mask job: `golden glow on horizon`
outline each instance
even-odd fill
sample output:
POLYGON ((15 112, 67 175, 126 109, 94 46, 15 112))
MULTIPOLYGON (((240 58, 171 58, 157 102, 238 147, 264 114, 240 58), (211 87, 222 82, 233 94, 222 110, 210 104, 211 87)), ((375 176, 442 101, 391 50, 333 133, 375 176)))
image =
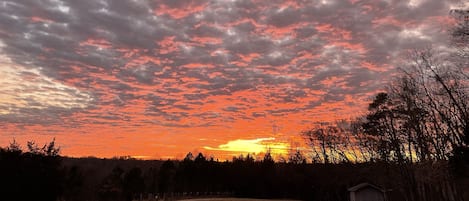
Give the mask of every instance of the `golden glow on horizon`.
POLYGON ((215 148, 207 146, 203 147, 208 150, 224 151, 236 153, 236 154, 241 153, 249 153, 254 154, 265 153, 269 150, 274 155, 286 155, 290 146, 288 143, 276 141, 273 137, 268 138, 259 138, 250 140, 242 139, 232 140, 225 144, 222 144, 215 148))

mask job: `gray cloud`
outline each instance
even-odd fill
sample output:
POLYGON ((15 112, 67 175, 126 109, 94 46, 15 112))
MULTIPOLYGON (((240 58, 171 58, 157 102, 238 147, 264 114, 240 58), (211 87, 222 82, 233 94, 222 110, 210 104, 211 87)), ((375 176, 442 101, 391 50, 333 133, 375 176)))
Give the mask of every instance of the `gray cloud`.
MULTIPOLYGON (((205 119, 224 118, 210 123, 232 122, 237 118, 247 119, 253 117, 278 116, 297 112, 301 109, 312 110, 323 103, 343 101, 347 95, 355 97, 378 90, 392 71, 399 54, 407 49, 424 47, 430 44, 442 44, 446 42, 446 34, 442 30, 446 25, 439 23, 428 23, 433 19, 446 16, 453 1, 426 0, 416 7, 405 1, 329 1, 328 5, 315 1, 297 1, 290 5, 283 1, 255 2, 248 0, 241 0, 228 2, 171 0, 153 1, 70 0, 54 1, 17 0, 0 3, 0 27, 1 55, 11 59, 14 64, 38 71, 55 82, 92 94, 96 101, 89 113, 74 109, 67 111, 32 100, 25 100, 28 107, 45 109, 18 110, 7 115, 0 115, 1 121, 21 124, 55 122, 75 113, 84 114, 84 118, 121 121, 140 115, 164 118, 153 121, 161 125, 186 127, 191 125, 177 123, 185 118, 205 119), (244 106, 235 103, 216 108, 212 111, 194 112, 206 105, 214 104, 242 92, 256 93, 255 97, 232 97, 232 102, 243 102, 244 106), (146 104, 132 112, 125 111, 109 114, 102 111, 117 110, 134 104, 146 104), (271 100, 277 103, 294 104, 294 108, 284 107, 273 110, 271 100), (341 78, 341 82, 327 86, 323 83, 335 77, 341 78), (319 90, 324 92, 318 101, 316 95, 309 92, 319 90), (367 62, 383 70, 370 69, 362 63, 367 62), (245 108, 255 108, 257 112, 243 113, 245 108), (237 113, 231 117, 223 116, 225 112, 237 113), (43 122, 39 117, 47 113, 43 122)), ((83 94, 74 94, 77 99, 83 98, 83 94)), ((0 106, 1 110, 8 108, 6 103, 0 106)), ((72 88, 63 93, 73 94, 72 88)))

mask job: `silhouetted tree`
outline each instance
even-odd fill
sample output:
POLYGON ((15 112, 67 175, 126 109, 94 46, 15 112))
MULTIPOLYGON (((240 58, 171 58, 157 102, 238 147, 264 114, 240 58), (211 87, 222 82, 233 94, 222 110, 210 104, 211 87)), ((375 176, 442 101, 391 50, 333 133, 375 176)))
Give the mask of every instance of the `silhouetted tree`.
POLYGON ((131 201, 134 197, 143 193, 145 188, 144 180, 142 176, 142 172, 140 168, 135 167, 130 170, 124 175, 123 184, 123 192, 126 199, 126 200, 131 201))
POLYGON ((173 192, 175 187, 175 181, 176 167, 172 160, 166 160, 162 165, 160 169, 159 176, 158 185, 159 183, 159 191, 162 195, 169 192, 173 192))
POLYGON ((295 149, 297 150, 292 153, 290 153, 290 155, 288 159, 288 163, 297 164, 306 163, 306 158, 305 158, 300 150, 301 149, 295 149))
MULTIPOLYGON (((349 152, 348 141, 350 141, 349 136, 346 136, 346 131, 337 125, 321 123, 312 129, 308 130, 302 132, 303 137, 305 137, 313 152, 313 162, 322 162, 325 164, 341 162, 350 162, 348 151, 349 152)), ((352 146, 350 149, 353 149, 352 146)))
POLYGON ((85 198, 83 194, 83 186, 84 182, 83 180, 85 176, 81 170, 81 168, 75 165, 71 167, 66 169, 65 168, 64 190, 63 194, 61 196, 63 200, 74 201, 79 201, 87 199, 85 198))
POLYGON ((201 153, 200 152, 194 160, 195 163, 202 163, 207 162, 206 157, 201 153))
MULTIPOLYGON (((45 146, 53 154, 47 154, 47 152, 41 152, 32 151, 24 152, 15 140, 5 149, 0 149, 0 174, 1 182, 5 185, 1 185, 0 192, 2 199, 9 200, 57 200, 62 193, 63 181, 63 173, 61 167, 61 159, 58 154, 59 150, 55 145, 54 141, 45 146)), ((32 144, 30 141, 28 144, 32 144)))
POLYGON ((123 200, 123 186, 122 175, 124 172, 121 168, 117 166, 112 170, 111 174, 106 177, 98 190, 98 194, 101 200, 123 200))
POLYGON ((194 157, 192 153, 190 152, 185 156, 184 161, 193 161, 194 159, 194 157))
POLYGON ((265 164, 271 165, 274 164, 274 160, 271 153, 271 149, 269 148, 266 152, 265 154, 262 162, 265 164))
POLYGON ((9 152, 13 152, 22 153, 22 151, 21 146, 17 143, 15 139, 13 139, 13 140, 9 145, 7 148, 8 153, 9 152))

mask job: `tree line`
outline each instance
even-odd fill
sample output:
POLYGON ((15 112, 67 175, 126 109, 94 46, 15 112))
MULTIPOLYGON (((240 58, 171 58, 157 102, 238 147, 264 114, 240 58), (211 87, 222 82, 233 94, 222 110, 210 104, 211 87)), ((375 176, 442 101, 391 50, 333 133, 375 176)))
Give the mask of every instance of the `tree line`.
POLYGON ((130 200, 152 196, 166 199, 198 197, 229 196, 255 198, 283 198, 305 200, 348 201, 347 188, 362 182, 373 183, 387 190, 388 200, 411 200, 409 193, 418 191, 422 197, 418 197, 413 200, 467 200, 469 196, 463 189, 469 184, 468 167, 469 161, 464 161, 465 171, 459 172, 452 168, 458 165, 446 160, 428 163, 415 162, 404 165, 394 162, 380 160, 361 162, 331 160, 329 163, 306 163, 306 156, 298 151, 293 151, 288 160, 276 163, 268 152, 262 159, 257 160, 251 155, 235 157, 230 161, 219 162, 211 157, 207 158, 200 153, 194 157, 191 152, 182 160, 151 161, 128 158, 101 159, 97 158, 74 158, 60 157, 54 143, 50 143, 42 148, 22 150, 14 143, 8 147, 0 149, 1 176, 3 184, 0 191, 6 200, 98 200, 109 201, 130 200), (403 177, 403 169, 415 179, 418 189, 409 189, 408 179, 403 177))
POLYGON ((369 105, 367 114, 349 121, 344 120, 333 123, 322 123, 302 133, 312 149, 312 158, 315 163, 364 162, 379 162, 396 165, 402 185, 401 191, 406 195, 406 200, 463 200, 461 193, 465 191, 456 185, 455 180, 462 177, 467 178, 469 159, 469 57, 468 51, 469 23, 467 10, 452 10, 459 21, 451 31, 452 49, 445 51, 437 51, 430 48, 411 52, 407 63, 400 67, 397 76, 386 88, 383 92, 377 94, 369 105), (430 175, 418 175, 425 171, 430 175), (430 195, 445 195, 440 197, 430 195))

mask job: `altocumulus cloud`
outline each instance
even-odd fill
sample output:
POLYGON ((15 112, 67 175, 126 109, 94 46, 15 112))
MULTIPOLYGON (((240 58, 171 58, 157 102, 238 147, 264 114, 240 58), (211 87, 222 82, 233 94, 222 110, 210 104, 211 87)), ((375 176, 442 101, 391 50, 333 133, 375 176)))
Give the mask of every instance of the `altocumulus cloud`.
POLYGON ((158 136, 161 132, 205 134, 226 142, 243 138, 242 133, 259 138, 270 136, 269 130, 273 120, 284 125, 284 133, 294 135, 309 120, 331 120, 345 114, 353 115, 363 110, 372 95, 376 93, 393 72, 402 53, 409 49, 427 47, 432 44, 437 47, 444 46, 447 41, 447 30, 451 23, 448 13, 459 1, 421 0, 404 1, 396 0, 327 0, 297 1, 209 0, 205 1, 187 0, 116 1, 110 0, 17 0, 0 2, 0 53, 1 63, 0 76, 0 119, 3 123, 2 135, 25 129, 35 134, 45 134, 48 129, 28 129, 24 126, 53 126, 55 131, 65 131, 72 126, 78 132, 92 133, 95 129, 111 127, 113 132, 126 133, 145 133, 150 136, 158 136), (224 129, 236 134, 222 135, 224 129), (151 130, 142 131, 142 126, 151 130))
POLYGON ((92 96, 73 87, 65 85, 41 74, 39 70, 24 67, 13 63, 7 58, 0 56, 0 73, 3 77, 0 81, 0 92, 2 96, 0 100, 0 116, 1 120, 6 122, 34 124, 43 123, 53 123, 47 117, 59 111, 66 113, 75 110, 86 109, 92 101, 92 96))

